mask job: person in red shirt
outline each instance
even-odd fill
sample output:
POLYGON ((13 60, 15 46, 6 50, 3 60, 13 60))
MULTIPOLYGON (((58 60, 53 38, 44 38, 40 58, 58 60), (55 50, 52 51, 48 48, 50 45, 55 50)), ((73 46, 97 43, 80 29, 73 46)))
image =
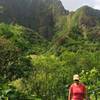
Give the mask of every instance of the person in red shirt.
POLYGON ((78 76, 77 74, 73 76, 74 83, 69 87, 69 91, 68 100, 87 100, 87 93, 86 86, 82 83, 80 83, 79 78, 79 74, 78 76))

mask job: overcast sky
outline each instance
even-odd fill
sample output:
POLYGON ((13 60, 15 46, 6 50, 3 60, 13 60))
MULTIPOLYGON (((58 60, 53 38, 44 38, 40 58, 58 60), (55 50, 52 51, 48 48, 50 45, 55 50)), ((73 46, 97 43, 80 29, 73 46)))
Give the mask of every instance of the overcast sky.
POLYGON ((92 7, 96 9, 100 9, 100 0, 61 0, 66 9, 71 11, 74 10, 75 10, 80 7, 84 5, 87 5, 92 7))

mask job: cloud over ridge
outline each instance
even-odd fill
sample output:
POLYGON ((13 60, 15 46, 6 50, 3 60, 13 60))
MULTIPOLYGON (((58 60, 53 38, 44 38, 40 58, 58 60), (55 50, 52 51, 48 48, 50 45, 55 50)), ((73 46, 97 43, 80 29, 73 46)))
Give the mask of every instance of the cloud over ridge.
POLYGON ((61 0, 63 4, 66 9, 72 11, 70 10, 75 10, 82 6, 87 5, 96 9, 100 9, 100 0, 61 0))

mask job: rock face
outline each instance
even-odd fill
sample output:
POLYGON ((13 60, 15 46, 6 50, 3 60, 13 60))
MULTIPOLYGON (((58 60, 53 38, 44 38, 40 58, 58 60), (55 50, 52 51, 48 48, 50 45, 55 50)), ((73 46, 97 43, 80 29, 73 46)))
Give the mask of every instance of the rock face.
POLYGON ((34 30, 40 33, 45 37, 49 38, 53 36, 53 32, 55 23, 56 23, 57 19, 58 16, 62 16, 66 14, 67 12, 64 8, 60 0, 0 0, 0 22, 11 23, 15 24, 16 23, 20 24, 33 29, 34 30))

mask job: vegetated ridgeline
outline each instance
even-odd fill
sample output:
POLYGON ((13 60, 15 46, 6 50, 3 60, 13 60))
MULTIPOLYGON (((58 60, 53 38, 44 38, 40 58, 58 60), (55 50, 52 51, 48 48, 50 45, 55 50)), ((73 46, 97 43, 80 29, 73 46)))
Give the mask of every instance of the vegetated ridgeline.
POLYGON ((28 27, 39 33, 46 38, 49 39, 56 35, 57 32, 62 31, 64 27, 69 28, 66 32, 61 32, 61 34, 69 33, 67 31, 70 30, 75 30, 77 27, 77 31, 82 34, 84 38, 88 38, 94 40, 98 40, 100 36, 99 33, 100 33, 99 28, 100 30, 100 11, 87 6, 84 6, 80 8, 74 12, 70 12, 67 10, 65 10, 60 0, 0 0, 0 22, 10 23, 23 25, 26 27, 28 27), (66 26, 64 23, 66 23, 67 22, 66 26))
POLYGON ((15 24, 16 23, 22 25, 23 25, 32 29, 38 32, 39 33, 40 33, 45 37, 47 38, 51 38, 54 34, 54 27, 58 20, 58 17, 61 16, 65 15, 69 12, 65 10, 61 2, 59 1, 61 0, 0 0, 0 22, 11 23, 15 24))

